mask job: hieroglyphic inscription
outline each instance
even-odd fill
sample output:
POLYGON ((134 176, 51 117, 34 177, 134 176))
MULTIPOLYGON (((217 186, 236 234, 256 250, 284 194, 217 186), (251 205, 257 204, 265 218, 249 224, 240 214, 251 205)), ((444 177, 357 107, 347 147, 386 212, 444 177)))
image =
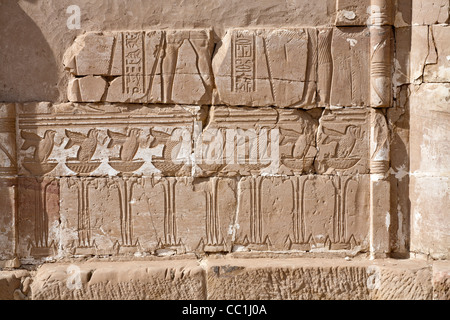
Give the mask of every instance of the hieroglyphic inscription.
POLYGON ((237 92, 251 92, 255 91, 255 37, 251 34, 246 34, 243 32, 237 31, 233 36, 232 63, 233 67, 232 72, 233 72, 232 79, 232 91, 237 92))
POLYGON ((123 73, 125 78, 124 85, 124 89, 123 93, 128 95, 141 94, 145 93, 145 80, 144 73, 145 75, 144 64, 144 42, 143 40, 144 32, 122 32, 123 44, 123 58, 124 68, 123 73))

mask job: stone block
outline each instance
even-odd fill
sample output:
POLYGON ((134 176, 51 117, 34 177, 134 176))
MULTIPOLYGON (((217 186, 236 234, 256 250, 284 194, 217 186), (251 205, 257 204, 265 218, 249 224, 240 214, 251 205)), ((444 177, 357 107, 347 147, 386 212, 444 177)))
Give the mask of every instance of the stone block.
POLYGON ((206 271, 208 294, 208 299, 213 300, 217 299, 282 300, 367 300, 390 299, 402 299, 423 300, 432 298, 431 269, 425 262, 396 262, 385 260, 379 262, 318 259, 219 259, 208 261, 206 271))
POLYGON ((16 229, 17 209, 17 179, 13 178, 0 178, 0 261, 13 259, 15 255, 16 237, 17 233, 16 229))
POLYGON ((409 196, 411 200, 411 251, 428 255, 436 259, 448 258, 450 254, 448 244, 450 240, 449 235, 449 203, 450 178, 448 173, 450 169, 449 160, 450 153, 449 142, 449 113, 448 103, 450 92, 450 85, 438 83, 424 83, 419 86, 413 86, 411 90, 410 103, 411 112, 410 123, 410 140, 411 152, 410 157, 411 161, 410 165, 411 177, 409 191, 409 196))
POLYGON ((60 219, 59 200, 60 202, 59 180, 55 178, 35 177, 20 177, 18 180, 18 207, 17 230, 18 234, 17 245, 17 253, 19 257, 25 263, 29 262, 32 263, 43 259, 55 257, 58 253, 59 241, 60 219))
POLYGON ((448 82, 450 78, 450 56, 448 34, 450 27, 442 25, 436 25, 432 26, 412 26, 411 47, 411 82, 418 84, 425 82, 448 82))
POLYGON ((51 104, 21 104, 18 117, 19 129, 18 139, 20 171, 20 175, 77 176, 156 175, 190 175, 192 165, 190 161, 192 134, 196 113, 200 113, 200 107, 129 105, 112 105, 108 104, 98 105, 74 104, 70 103, 50 105, 51 104))
POLYGON ((17 171, 16 149, 16 145, 15 141, 16 137, 16 125, 15 121, 16 111, 16 107, 14 103, 4 104, 6 103, 0 103, 0 177, 11 177, 15 175, 17 171))
POLYGON ((450 39, 449 41, 450 26, 438 25, 429 26, 429 40, 430 42, 429 55, 424 71, 424 82, 450 82, 450 39))
POLYGON ((364 26, 368 24, 370 13, 370 5, 371 1, 369 0, 360 1, 356 0, 337 0, 336 7, 337 5, 336 20, 336 26, 364 26))
POLYGON ((95 102, 104 101, 103 98, 107 88, 107 82, 102 77, 96 76, 86 76, 84 77, 71 79, 69 83, 68 94, 69 101, 74 102, 95 102))
POLYGON ((190 104, 210 104, 212 96, 213 78, 211 70, 212 42, 211 30, 203 29, 188 29, 184 30, 153 30, 95 33, 90 32, 80 36, 68 50, 65 55, 64 64, 72 75, 89 77, 77 79, 69 84, 69 97, 71 101, 86 102, 96 102, 104 100, 108 102, 190 104), (100 78, 97 76, 104 76, 108 79, 108 83, 100 78))
POLYGON ((315 162, 316 173, 323 174, 345 173, 343 174, 369 173, 369 163, 370 157, 369 152, 370 130, 370 111, 364 108, 343 108, 332 110, 324 110, 323 114, 319 121, 317 140, 318 153, 315 162))
POLYGON ((65 255, 124 255, 148 253, 160 255, 170 255, 188 252, 226 252, 231 250, 231 235, 228 230, 233 223, 236 209, 236 184, 234 180, 213 178, 194 181, 192 178, 142 178, 119 177, 115 178, 65 178, 61 180, 61 244, 65 255))
POLYGON ((433 274, 432 278, 433 292, 433 300, 450 300, 450 263, 447 261, 435 261, 433 264, 433 274))
POLYGON ((317 30, 312 28, 298 28, 294 29, 230 29, 222 40, 222 44, 215 54, 212 62, 218 95, 217 104, 256 106, 303 107, 313 107, 315 103, 315 94, 317 83, 316 71, 317 65, 317 30))
POLYGON ((30 292, 29 283, 30 285, 30 272, 23 270, 17 270, 15 271, 0 271, 0 300, 24 300, 28 299, 28 295, 30 292))
POLYGON ((251 177, 243 178, 239 184, 239 203, 237 219, 233 234, 235 250, 244 251, 284 251, 289 250, 312 251, 346 250, 367 251, 368 247, 369 227, 369 199, 368 195, 369 185, 369 175, 349 176, 305 176, 284 178, 280 177, 251 177))
POLYGON ((309 113, 303 110, 264 108, 224 107, 213 107, 210 111, 210 120, 205 128, 198 137, 194 137, 196 162, 196 176, 203 176, 215 175, 224 176, 283 174, 290 175, 314 172, 314 158, 317 152, 316 148, 317 120, 309 113))
POLYGON ((358 27, 350 27, 346 28, 334 28, 331 46, 331 54, 333 59, 332 80, 331 84, 330 105, 335 106, 347 107, 356 106, 363 106, 368 104, 370 95, 369 56, 370 32, 368 28, 358 27))
POLYGON ((137 262, 123 262, 68 264, 48 264, 43 266, 38 270, 31 287, 33 300, 186 300, 201 300, 206 298, 204 270, 193 261, 182 261, 137 262))
POLYGON ((445 24, 449 22, 450 6, 450 0, 435 0, 431 1, 427 0, 415 0, 411 1, 412 11, 412 25, 426 25, 441 24, 445 24))

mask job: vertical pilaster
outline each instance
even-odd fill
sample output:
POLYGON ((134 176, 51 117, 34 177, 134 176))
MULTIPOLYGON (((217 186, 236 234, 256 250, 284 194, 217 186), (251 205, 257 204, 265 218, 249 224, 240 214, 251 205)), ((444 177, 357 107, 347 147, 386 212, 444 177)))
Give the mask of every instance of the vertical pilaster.
POLYGON ((17 170, 16 144, 15 133, 15 104, 0 104, 0 260, 11 260, 15 255, 15 251, 17 233, 15 227, 16 223, 17 209, 16 197, 17 195, 17 180, 16 176, 17 170))
POLYGON ((377 109, 371 109, 371 128, 370 151, 370 252, 371 258, 386 258, 390 251, 389 240, 389 231, 391 216, 390 211, 390 183, 388 171, 389 167, 389 159, 390 155, 388 126, 384 115, 382 111, 377 109))

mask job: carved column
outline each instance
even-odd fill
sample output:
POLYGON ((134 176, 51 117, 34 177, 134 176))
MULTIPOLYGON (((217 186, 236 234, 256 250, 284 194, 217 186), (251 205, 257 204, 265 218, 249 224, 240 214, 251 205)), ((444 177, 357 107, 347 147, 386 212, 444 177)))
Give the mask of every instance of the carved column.
MULTIPOLYGON (((371 109, 370 166, 371 179, 370 184, 370 250, 371 258, 386 258, 390 252, 389 235, 389 228, 391 223, 390 204, 390 184, 388 171, 390 155, 389 140, 389 132, 386 120, 382 111, 378 109, 371 109)), ((371 0, 371 4, 367 23, 370 31, 370 107, 375 108, 386 108, 392 106, 392 36, 393 4, 391 0, 371 0)))
POLYGON ((390 212, 390 198, 389 163, 390 154, 389 139, 389 133, 386 119, 381 110, 371 109, 371 128, 370 151, 370 245, 370 250, 371 258, 386 258, 390 250, 389 241, 389 230, 391 217, 390 212))
POLYGON ((392 18, 392 4, 390 0, 372 0, 370 8, 368 23, 370 31, 370 107, 391 107, 392 105, 392 61, 392 29, 390 25, 392 18))
MULTIPOLYGON (((12 259, 15 255, 16 237, 17 234, 15 225, 17 208, 16 203, 17 181, 16 175, 17 171, 16 158, 15 125, 15 104, 0 104, 0 205, 0 238, 5 240, 0 241, 0 261, 12 259)), ((0 262, 0 267, 3 265, 0 262)))

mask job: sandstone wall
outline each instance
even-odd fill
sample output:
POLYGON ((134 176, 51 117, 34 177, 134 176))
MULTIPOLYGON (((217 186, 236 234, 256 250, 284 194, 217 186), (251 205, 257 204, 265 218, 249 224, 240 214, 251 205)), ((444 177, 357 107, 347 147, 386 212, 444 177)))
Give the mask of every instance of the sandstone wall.
MULTIPOLYGON (((415 258, 448 259, 450 246, 449 157, 450 42, 449 19, 450 1, 405 0, 235 1, 152 1, 151 7, 146 1, 78 1, 80 28, 70 28, 73 1, 8 0, 0 2, 0 267, 13 267, 96 256, 117 259, 175 256, 203 257, 214 254, 237 254, 257 258, 280 254, 304 258, 320 257, 415 258)), ((200 298, 216 296, 204 293, 200 298)))

